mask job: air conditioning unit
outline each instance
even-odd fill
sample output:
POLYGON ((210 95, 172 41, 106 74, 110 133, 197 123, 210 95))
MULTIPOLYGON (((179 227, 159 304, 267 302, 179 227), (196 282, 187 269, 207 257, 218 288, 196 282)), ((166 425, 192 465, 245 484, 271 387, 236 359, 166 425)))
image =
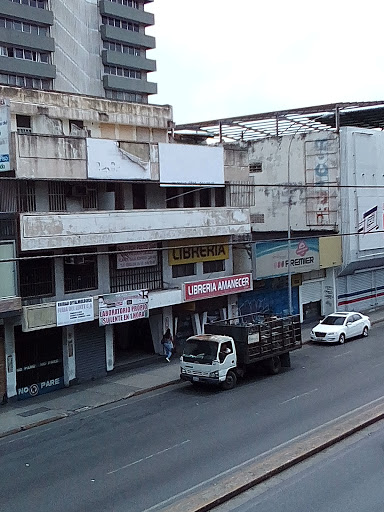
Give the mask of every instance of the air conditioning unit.
POLYGON ((70 192, 70 196, 75 197, 83 197, 87 195, 87 187, 84 185, 73 185, 71 188, 70 192))
POLYGON ((83 256, 69 256, 64 258, 64 263, 70 265, 77 265, 84 264, 85 262, 85 257, 83 256))

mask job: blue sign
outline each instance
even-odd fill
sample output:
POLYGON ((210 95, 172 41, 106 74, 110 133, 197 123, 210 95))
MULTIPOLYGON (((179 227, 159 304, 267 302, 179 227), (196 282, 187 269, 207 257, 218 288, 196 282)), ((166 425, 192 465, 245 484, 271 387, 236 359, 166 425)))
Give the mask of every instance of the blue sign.
POLYGON ((17 389, 17 394, 18 400, 21 400, 33 397, 63 388, 64 386, 64 380, 63 376, 41 382, 22 387, 17 389))

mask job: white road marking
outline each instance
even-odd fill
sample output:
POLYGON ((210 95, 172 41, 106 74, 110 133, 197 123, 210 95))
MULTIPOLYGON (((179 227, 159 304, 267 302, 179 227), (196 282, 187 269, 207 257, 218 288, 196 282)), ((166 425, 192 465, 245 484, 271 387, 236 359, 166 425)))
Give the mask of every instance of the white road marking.
POLYGON ((352 351, 350 350, 345 352, 344 352, 341 354, 340 354, 333 356, 333 358, 344 357, 346 355, 351 353, 352 351))
POLYGON ((220 479, 224 476, 235 471, 240 468, 269 456, 275 453, 289 445, 295 442, 305 438, 321 430, 325 427, 331 426, 349 416, 357 413, 369 406, 373 406, 378 403, 383 401, 383 397, 381 397, 359 407, 325 423, 296 436, 293 438, 257 456, 243 462, 198 484, 167 499, 143 511, 144 512, 150 512, 160 510, 165 506, 190 493, 205 486, 210 483, 220 479))
POLYGON ((107 472, 107 474, 113 474, 117 472, 137 464, 150 459, 154 457, 162 454, 171 450, 179 447, 185 444, 190 442, 190 440, 189 439, 160 451, 147 456, 143 458, 137 460, 126 465, 111 471, 107 472))
POLYGON ((289 402, 300 398, 303 397, 307 396, 319 390, 318 389, 317 387, 316 389, 314 389, 305 393, 298 395, 295 396, 280 403, 279 405, 281 405, 289 402))

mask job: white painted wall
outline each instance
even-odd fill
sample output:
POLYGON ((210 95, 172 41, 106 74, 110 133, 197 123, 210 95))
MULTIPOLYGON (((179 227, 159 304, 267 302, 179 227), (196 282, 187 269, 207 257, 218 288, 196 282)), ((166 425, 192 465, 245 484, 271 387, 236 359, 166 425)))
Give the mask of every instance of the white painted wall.
POLYGON ((17 396, 16 379, 16 362, 15 345, 14 330, 14 326, 13 322, 4 319, 4 325, 5 337, 4 341, 5 347, 6 374, 6 382, 7 394, 8 398, 11 398, 17 396))
POLYGON ((236 208, 201 208, 181 210, 137 210, 125 212, 120 211, 104 212, 84 212, 73 214, 40 214, 26 213, 20 215, 21 248, 23 251, 66 247, 114 244, 172 239, 193 238, 248 233, 250 229, 248 209, 236 208))
POLYGON ((358 261, 367 261, 384 256, 383 212, 384 198, 384 133, 380 131, 358 128, 347 127, 341 129, 340 139, 341 143, 341 182, 342 188, 341 192, 342 202, 341 208, 343 215, 342 232, 349 236, 343 236, 343 265, 358 261), (368 233, 357 236, 351 236, 347 234, 358 233, 362 213, 368 209, 370 205, 377 205, 377 228, 368 233))

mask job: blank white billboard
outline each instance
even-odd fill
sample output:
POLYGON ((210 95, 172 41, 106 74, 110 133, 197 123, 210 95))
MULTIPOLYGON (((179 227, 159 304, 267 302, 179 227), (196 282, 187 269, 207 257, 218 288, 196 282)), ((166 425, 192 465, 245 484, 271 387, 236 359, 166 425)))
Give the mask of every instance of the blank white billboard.
POLYGON ((224 152, 222 147, 215 147, 191 145, 159 143, 160 185, 199 185, 197 184, 224 186, 224 152))

